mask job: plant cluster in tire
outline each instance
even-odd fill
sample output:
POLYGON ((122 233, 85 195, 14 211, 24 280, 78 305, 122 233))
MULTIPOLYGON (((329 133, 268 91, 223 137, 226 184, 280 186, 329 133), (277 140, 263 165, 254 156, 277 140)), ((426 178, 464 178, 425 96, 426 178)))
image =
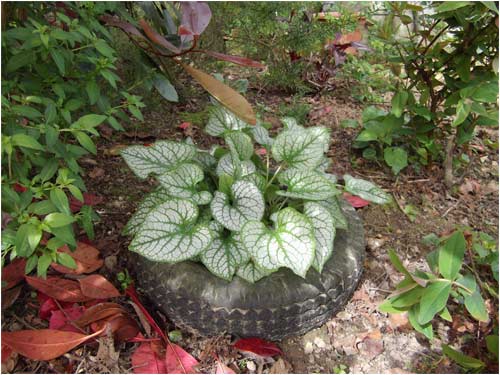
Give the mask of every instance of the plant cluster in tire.
POLYGON ((216 106, 210 116, 205 130, 209 134, 223 139, 226 147, 214 146, 209 151, 200 149, 188 142, 159 141, 151 146, 134 145, 122 150, 122 155, 128 165, 139 178, 146 179, 152 174, 159 183, 158 187, 144 199, 124 229, 124 233, 134 236, 129 249, 153 261, 173 263, 189 260, 201 261, 212 274, 230 281, 235 274, 252 283, 285 266, 303 278, 311 267, 320 273, 327 259, 335 255, 334 242, 337 229, 348 230, 347 221, 343 215, 339 198, 344 190, 370 201, 382 204, 389 201, 388 195, 372 183, 348 175, 342 176, 346 186, 339 184, 335 175, 326 172, 331 162, 324 156, 329 147, 330 133, 326 127, 302 127, 292 118, 282 118, 284 128, 275 138, 271 138, 265 126, 259 122, 254 126, 249 125, 221 106, 216 106), (253 142, 261 146, 256 153, 253 142))

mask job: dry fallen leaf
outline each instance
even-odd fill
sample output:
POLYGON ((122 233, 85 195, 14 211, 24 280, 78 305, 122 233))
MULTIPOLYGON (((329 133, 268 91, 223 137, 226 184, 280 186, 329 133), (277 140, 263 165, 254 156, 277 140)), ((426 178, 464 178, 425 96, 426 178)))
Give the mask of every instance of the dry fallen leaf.
POLYGON ((288 374, 292 371, 292 367, 290 363, 281 358, 279 358, 272 366, 269 371, 270 374, 288 374))
POLYGON ((105 172, 105 170, 101 168, 97 167, 95 168, 93 168, 88 174, 89 177, 93 179, 104 176, 105 172))

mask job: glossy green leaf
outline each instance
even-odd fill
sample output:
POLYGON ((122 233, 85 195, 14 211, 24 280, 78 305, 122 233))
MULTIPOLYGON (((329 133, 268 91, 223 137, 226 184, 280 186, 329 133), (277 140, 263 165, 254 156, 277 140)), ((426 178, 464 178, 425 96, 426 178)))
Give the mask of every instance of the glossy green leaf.
POLYGON ((65 226, 75 221, 75 218, 69 215, 62 213, 50 213, 44 218, 43 222, 53 228, 58 227, 65 226))
POLYGON ((421 333, 425 336, 430 340, 434 338, 432 324, 429 322, 425 324, 420 324, 418 320, 419 312, 419 305, 413 305, 408 312, 408 316, 410 324, 411 324, 416 331, 421 333))
POLYGON ((15 241, 16 251, 18 256, 24 257, 28 257, 32 255, 41 240, 42 232, 38 226, 28 223, 21 225, 17 231, 15 241))
POLYGON ((55 188, 50 191, 50 199, 52 203, 56 206, 59 211, 65 214, 70 215, 71 215, 68 198, 63 190, 59 188, 55 188))
POLYGON ((439 271, 442 276, 450 280, 454 280, 457 276, 461 268, 466 246, 465 239, 461 231, 455 231, 445 242, 443 246, 440 248, 439 255, 439 271))
POLYGON ((13 146, 24 147, 37 150, 44 151, 45 151, 45 149, 37 140, 30 136, 25 134, 19 133, 20 134, 16 134, 11 137, 11 141, 13 146))
POLYGON ((435 315, 439 312, 446 306, 451 290, 451 282, 447 281, 436 281, 427 286, 425 292, 422 297, 420 303, 420 308, 419 312, 418 319, 419 324, 424 325, 432 320, 435 315))

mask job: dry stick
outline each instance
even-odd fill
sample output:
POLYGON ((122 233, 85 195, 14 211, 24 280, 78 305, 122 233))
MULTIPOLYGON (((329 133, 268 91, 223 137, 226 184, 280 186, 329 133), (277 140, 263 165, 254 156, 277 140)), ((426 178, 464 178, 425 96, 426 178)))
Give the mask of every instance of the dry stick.
POLYGON ((445 185, 449 188, 451 188, 453 184, 453 154, 455 147, 455 139, 456 135, 452 134, 448 139, 446 146, 446 152, 444 164, 445 172, 444 181, 445 179, 445 185))

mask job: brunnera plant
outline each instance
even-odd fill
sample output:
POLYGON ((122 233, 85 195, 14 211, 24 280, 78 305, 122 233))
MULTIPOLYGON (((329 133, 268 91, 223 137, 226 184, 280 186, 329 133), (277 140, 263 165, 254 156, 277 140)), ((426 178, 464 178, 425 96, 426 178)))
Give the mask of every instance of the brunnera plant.
POLYGON ((332 256, 336 229, 348 229, 347 221, 342 212, 339 198, 344 190, 381 205, 389 201, 389 196, 373 183, 344 175, 345 187, 339 184, 335 175, 325 172, 330 162, 324 155, 329 148, 330 132, 326 127, 302 127, 292 118, 283 118, 284 129, 273 139, 262 124, 249 125, 221 106, 215 106, 205 130, 210 135, 223 138, 226 147, 215 146, 209 151, 199 149, 193 144, 165 141, 160 141, 151 146, 130 146, 122 151, 123 158, 138 177, 144 179, 153 174, 159 183, 158 188, 146 197, 124 229, 124 233, 134 236, 129 249, 153 261, 174 263, 190 259, 202 262, 211 273, 229 281, 235 274, 250 282, 254 282, 285 266, 296 274, 304 278, 311 266, 320 273, 328 259, 332 256), (253 141, 262 146, 258 155, 255 151, 253 141))

